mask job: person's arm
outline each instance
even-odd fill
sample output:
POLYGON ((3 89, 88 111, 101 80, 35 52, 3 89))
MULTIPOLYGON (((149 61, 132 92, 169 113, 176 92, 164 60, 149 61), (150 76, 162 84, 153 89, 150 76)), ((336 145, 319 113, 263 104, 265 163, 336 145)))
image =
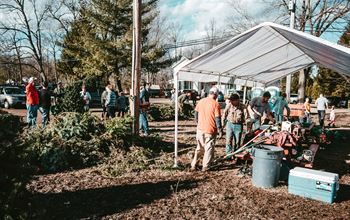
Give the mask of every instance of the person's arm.
POLYGON ((101 95, 101 105, 105 105, 104 104, 106 98, 105 91, 103 91, 101 95))
POLYGON ((287 111, 287 118, 289 118, 290 114, 290 109, 287 102, 286 103, 285 107, 287 111))
POLYGON ((230 104, 227 104, 224 110, 222 118, 222 126, 225 126, 227 118, 228 112, 228 111, 230 108, 230 104))
POLYGON ((260 117, 262 117, 261 113, 256 110, 255 108, 254 110, 254 107, 256 104, 258 98, 254 98, 250 104, 250 109, 252 112, 253 113, 259 116, 260 117))
POLYGON ((196 110, 195 112, 195 116, 194 114, 196 123, 198 123, 198 119, 199 115, 198 117, 199 114, 196 110))
POLYGON ((242 113, 242 123, 245 123, 246 119, 245 110, 246 112, 246 107, 243 103, 244 108, 243 106, 242 113))
POLYGON ((271 110, 269 105, 268 103, 265 107, 265 112, 267 116, 270 121, 275 122, 275 120, 272 115, 271 112, 271 110))
POLYGON ((221 109, 219 103, 216 103, 215 114, 215 121, 217 128, 219 131, 219 136, 217 137, 221 138, 222 136, 222 131, 221 116, 221 109))
POLYGON ((326 111, 329 107, 328 104, 328 101, 325 97, 326 111))
POLYGON ((303 105, 306 113, 307 111, 308 113, 307 103, 305 101, 303 105))
POLYGON ((197 124, 199 120, 199 115, 200 107, 202 103, 201 101, 196 105, 195 110, 195 120, 197 124))
POLYGON ((111 93, 107 93, 106 99, 105 106, 108 106, 110 104, 111 98, 111 93))

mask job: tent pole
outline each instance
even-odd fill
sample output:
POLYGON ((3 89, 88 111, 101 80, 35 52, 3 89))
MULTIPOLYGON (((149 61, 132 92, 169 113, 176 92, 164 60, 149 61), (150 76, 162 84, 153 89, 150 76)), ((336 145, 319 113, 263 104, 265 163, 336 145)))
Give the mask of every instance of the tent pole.
POLYGON ((175 97, 175 127, 174 144, 174 168, 177 168, 178 166, 178 160, 177 162, 178 154, 178 95, 179 91, 178 84, 178 72, 176 72, 174 73, 174 77, 175 95, 174 93, 175 97))
POLYGON ((246 100, 247 86, 247 80, 246 80, 244 88, 243 99, 243 104, 245 104, 246 100))

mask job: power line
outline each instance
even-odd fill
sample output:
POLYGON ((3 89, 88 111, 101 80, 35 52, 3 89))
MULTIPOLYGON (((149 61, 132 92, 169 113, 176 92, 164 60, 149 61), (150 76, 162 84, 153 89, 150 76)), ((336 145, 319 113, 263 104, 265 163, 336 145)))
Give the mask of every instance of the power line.
MULTIPOLYGON (((220 37, 211 38, 211 39, 207 37, 191 40, 185 41, 180 42, 176 44, 166 44, 164 48, 166 50, 178 48, 193 46, 195 46, 212 43, 220 43, 225 41, 235 36, 237 36, 233 34, 227 34, 227 35, 220 37)), ((323 32, 328 33, 344 33, 345 30, 334 29, 330 28, 323 32)), ((304 30, 308 32, 311 30, 309 29, 304 30)))

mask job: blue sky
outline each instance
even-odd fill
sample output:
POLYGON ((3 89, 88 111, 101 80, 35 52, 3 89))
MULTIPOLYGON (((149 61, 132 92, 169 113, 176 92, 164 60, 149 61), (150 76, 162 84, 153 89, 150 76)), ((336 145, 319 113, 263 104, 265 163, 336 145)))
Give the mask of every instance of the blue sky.
MULTIPOLYGON (((232 16, 232 8, 228 7, 227 0, 160 0, 160 7, 161 15, 166 16, 173 22, 182 26, 185 40, 191 40, 201 38, 205 36, 205 27, 209 25, 210 20, 214 19, 217 25, 223 29, 227 29, 228 22, 227 17, 232 16)), ((249 9, 250 14, 260 21, 271 21, 275 18, 261 17, 259 14, 264 6, 261 0, 241 0, 243 6, 247 9, 249 9)), ((336 43, 341 35, 341 33, 335 33, 332 32, 323 34, 322 38, 336 43)))

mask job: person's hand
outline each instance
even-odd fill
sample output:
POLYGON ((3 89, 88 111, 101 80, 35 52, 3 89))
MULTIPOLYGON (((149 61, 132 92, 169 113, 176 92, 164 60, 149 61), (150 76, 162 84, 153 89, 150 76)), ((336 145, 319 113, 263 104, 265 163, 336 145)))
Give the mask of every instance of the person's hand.
POLYGON ((218 133, 218 138, 221 139, 223 135, 223 129, 221 128, 218 133))

